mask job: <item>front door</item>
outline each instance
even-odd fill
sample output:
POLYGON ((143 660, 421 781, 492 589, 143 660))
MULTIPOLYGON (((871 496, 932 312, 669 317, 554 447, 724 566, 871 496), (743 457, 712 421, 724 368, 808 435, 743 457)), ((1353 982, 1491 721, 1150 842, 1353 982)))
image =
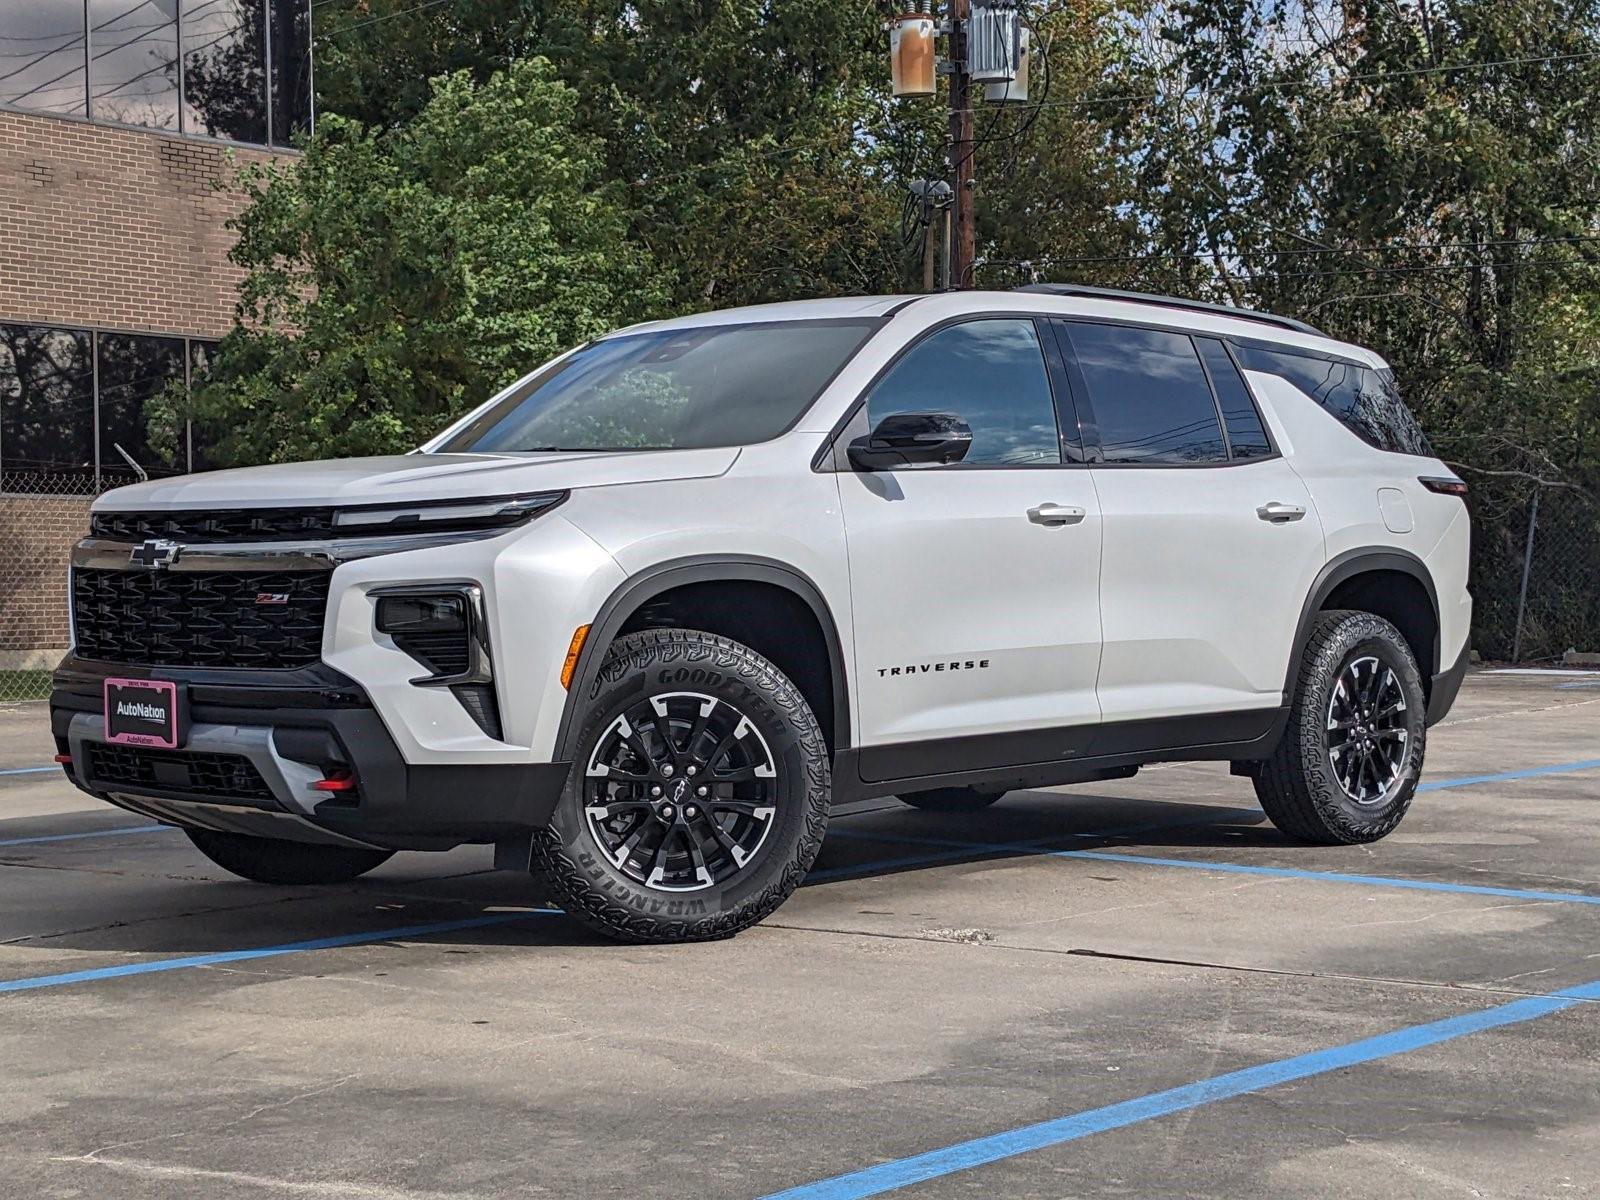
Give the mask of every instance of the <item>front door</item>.
POLYGON ((838 475, 850 565, 862 775, 883 780, 1072 758, 1081 753, 1100 717, 1094 689, 1100 651, 1099 574, 1101 519, 1092 479, 1081 464, 1065 462, 1055 392, 1035 322, 1027 318, 983 318, 946 326, 929 334, 900 357, 869 393, 865 415, 852 428, 868 429, 893 412, 944 412, 959 415, 973 431, 972 447, 962 463, 838 475))

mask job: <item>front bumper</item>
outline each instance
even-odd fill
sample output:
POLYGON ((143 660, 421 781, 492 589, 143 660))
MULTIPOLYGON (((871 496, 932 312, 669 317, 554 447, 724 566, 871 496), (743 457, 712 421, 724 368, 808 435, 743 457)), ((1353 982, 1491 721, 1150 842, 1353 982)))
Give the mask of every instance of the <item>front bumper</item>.
POLYGON ((58 753, 70 755, 69 776, 80 789, 126 809, 172 823, 293 840, 400 849, 446 849, 462 843, 510 841, 548 823, 569 772, 565 763, 409 764, 360 685, 325 664, 278 672, 160 671, 188 689, 191 725, 185 748, 174 752, 126 751, 103 743, 103 679, 149 676, 149 669, 67 658, 54 677, 50 712, 58 753), (311 785, 341 773, 355 776, 355 790, 329 793, 311 785))

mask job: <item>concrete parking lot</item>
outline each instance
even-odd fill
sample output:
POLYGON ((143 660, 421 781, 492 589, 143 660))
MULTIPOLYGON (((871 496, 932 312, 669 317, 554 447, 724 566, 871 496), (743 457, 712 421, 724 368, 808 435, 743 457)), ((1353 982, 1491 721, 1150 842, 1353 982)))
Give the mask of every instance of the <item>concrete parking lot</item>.
POLYGON ((487 849, 399 857, 352 887, 274 890, 224 878, 177 833, 92 803, 51 772, 38 708, 0 716, 0 1193, 22 1197, 758 1197, 1179 1195, 1201 1197, 1592 1196, 1600 1183, 1600 676, 1479 673, 1431 739, 1425 789, 1398 833, 1373 847, 1313 848, 1285 843, 1224 765, 1158 767, 1119 783, 1014 794, 984 814, 941 817, 878 801, 839 815, 811 881, 769 922, 729 942, 669 949, 603 944, 542 903, 526 879, 490 871, 487 849))

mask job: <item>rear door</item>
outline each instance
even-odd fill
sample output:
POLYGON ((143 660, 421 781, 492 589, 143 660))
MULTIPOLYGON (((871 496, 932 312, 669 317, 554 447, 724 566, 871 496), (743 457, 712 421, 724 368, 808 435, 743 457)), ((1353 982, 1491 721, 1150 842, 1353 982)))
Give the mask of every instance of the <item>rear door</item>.
MULTIPOLYGON (((1150 722, 1125 734, 1156 747, 1236 740, 1258 734, 1255 725, 1279 706, 1300 609, 1324 560, 1323 534, 1310 494, 1289 463, 1277 453, 1224 342, 1183 332, 1086 321, 1062 321, 1105 528, 1101 575, 1104 645, 1097 692, 1105 724, 1150 722), (1221 713, 1239 714, 1236 721, 1186 720, 1221 713)), ((1145 747, 1101 741, 1097 753, 1145 747)))
POLYGON ((870 390, 844 439, 866 432, 890 413, 943 411, 961 416, 973 429, 973 444, 963 463, 869 472, 844 471, 838 475, 850 566, 862 775, 870 780, 895 779, 1073 757, 1086 743, 1099 716, 1094 686, 1100 650, 1099 571, 1101 526, 1096 491, 1073 440, 1064 449, 1055 391, 1066 390, 1041 342, 1049 327, 1023 317, 970 319, 935 329, 902 354, 870 390))

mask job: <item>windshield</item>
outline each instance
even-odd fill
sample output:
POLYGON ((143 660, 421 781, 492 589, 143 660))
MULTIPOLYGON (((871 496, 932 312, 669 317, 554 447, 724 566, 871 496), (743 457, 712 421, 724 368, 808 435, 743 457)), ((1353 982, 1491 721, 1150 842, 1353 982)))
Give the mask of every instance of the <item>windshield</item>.
POLYGON ((746 445, 774 438, 793 424, 877 326, 870 320, 806 321, 664 330, 608 338, 584 347, 515 388, 436 449, 441 452, 530 452, 534 451, 702 448, 746 445))

